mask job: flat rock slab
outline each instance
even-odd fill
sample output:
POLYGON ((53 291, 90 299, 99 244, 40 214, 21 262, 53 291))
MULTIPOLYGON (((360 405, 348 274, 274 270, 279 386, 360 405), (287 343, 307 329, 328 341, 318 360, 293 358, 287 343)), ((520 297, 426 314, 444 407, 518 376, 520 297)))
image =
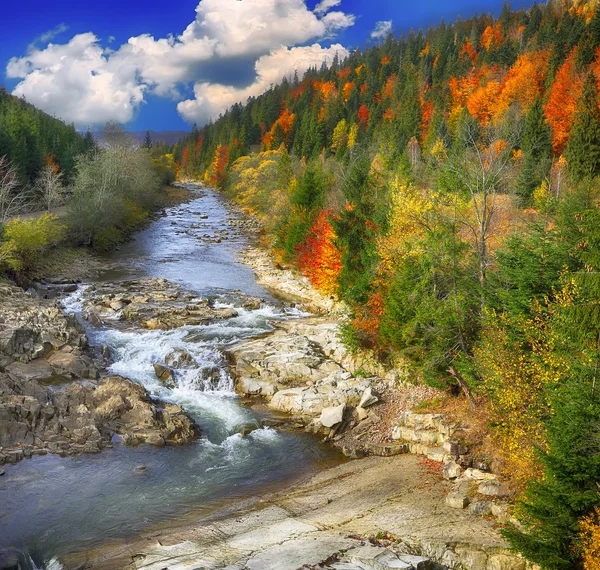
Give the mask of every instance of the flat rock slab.
POLYGON ((355 541, 341 537, 339 534, 333 533, 321 532, 286 541, 257 554, 252 556, 245 565, 248 570, 297 570, 302 567, 316 565, 326 560, 331 556, 338 553, 342 550, 355 546, 355 541))

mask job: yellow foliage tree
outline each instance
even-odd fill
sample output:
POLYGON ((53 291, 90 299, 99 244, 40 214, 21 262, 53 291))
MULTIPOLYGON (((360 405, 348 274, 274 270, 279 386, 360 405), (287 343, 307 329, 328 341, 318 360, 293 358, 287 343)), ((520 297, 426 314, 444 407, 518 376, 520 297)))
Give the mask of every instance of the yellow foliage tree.
POLYGON ((600 570, 600 508, 597 507, 594 512, 581 520, 579 529, 580 543, 584 570, 600 570))

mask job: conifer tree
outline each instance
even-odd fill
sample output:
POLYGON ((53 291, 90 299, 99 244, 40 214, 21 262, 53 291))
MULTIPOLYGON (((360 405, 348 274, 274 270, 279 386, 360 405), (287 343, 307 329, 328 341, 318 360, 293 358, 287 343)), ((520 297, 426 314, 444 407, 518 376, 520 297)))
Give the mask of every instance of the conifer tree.
POLYGON ((600 110, 598 106, 598 97, 595 77, 590 73, 585 82, 582 97, 575 117, 575 121, 566 150, 566 156, 570 171, 576 180, 580 180, 593 177, 600 171, 600 110))
POLYGON ((523 135, 522 150, 526 157, 518 181, 517 192, 526 203, 530 198, 534 189, 539 186, 543 178, 548 173, 549 161, 551 154, 551 129, 545 119, 541 98, 538 96, 526 117, 523 135))

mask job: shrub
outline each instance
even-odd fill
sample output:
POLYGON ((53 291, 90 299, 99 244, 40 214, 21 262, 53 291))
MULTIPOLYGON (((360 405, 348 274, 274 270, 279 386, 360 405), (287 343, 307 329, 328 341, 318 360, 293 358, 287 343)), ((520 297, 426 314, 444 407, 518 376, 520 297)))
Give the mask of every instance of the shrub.
POLYGON ((28 220, 17 218, 5 224, 0 247, 0 262, 5 268, 17 272, 25 272, 34 267, 36 263, 46 252, 60 243, 65 236, 65 227, 59 223, 57 217, 49 214, 45 214, 40 217, 28 220))

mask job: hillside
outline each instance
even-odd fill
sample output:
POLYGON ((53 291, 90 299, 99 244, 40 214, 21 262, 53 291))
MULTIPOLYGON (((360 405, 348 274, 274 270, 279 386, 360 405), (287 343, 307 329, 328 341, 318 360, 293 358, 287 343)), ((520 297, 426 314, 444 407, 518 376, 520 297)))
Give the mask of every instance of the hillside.
POLYGON ((595 385, 600 357, 600 189, 597 178, 600 171, 600 10, 594 1, 549 2, 526 11, 505 7, 498 18, 482 15, 394 38, 351 54, 347 59, 280 83, 259 97, 233 107, 221 117, 177 143, 173 152, 180 179, 197 178, 217 187, 263 223, 265 241, 280 263, 295 266, 323 292, 343 298, 353 315, 344 333, 347 346, 366 347, 411 379, 447 389, 448 399, 431 403, 431 409, 472 418, 471 437, 498 470, 510 478, 513 493, 525 502, 517 513, 521 526, 504 530, 516 549, 544 568, 597 568, 600 527, 600 446, 596 434, 600 432, 600 394, 595 385))
POLYGON ((17 169, 21 183, 25 184, 34 180, 41 169, 50 161, 59 165, 66 178, 70 179, 74 171, 76 157, 94 146, 89 135, 83 136, 77 133, 73 125, 69 125, 49 115, 23 100, 8 94, 4 88, 0 88, 0 158, 5 158, 17 169))

